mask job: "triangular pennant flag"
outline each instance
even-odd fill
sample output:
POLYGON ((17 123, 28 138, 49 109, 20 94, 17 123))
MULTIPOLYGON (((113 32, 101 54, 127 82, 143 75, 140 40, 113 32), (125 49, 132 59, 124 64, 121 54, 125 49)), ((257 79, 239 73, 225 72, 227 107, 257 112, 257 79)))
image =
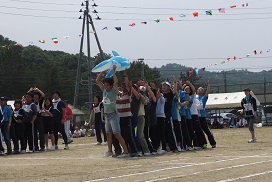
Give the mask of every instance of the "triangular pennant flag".
POLYGON ((230 61, 230 58, 227 58, 227 61, 230 61))
POLYGON ((225 13, 225 8, 220 8, 218 9, 219 13, 225 13))
POLYGON ((45 43, 47 41, 43 40, 39 40, 40 43, 45 43))
POLYGON ((232 5, 232 6, 229 7, 231 8, 236 8, 236 5, 232 5))
POLYGON ((141 24, 147 24, 147 22, 141 22, 141 24))
POLYGON ((196 17, 198 17, 198 12, 193 12, 193 16, 196 17))
POLYGON ((206 12, 206 15, 212 15, 212 10, 208 10, 204 12, 206 12))
POLYGON ((257 51, 255 50, 253 51, 254 55, 257 55, 257 51))
POLYGON ((261 50, 260 53, 261 54, 264 52, 261 50))
POLYGON ((222 61, 221 64, 224 64, 225 62, 226 61, 222 61))
POLYGON ((169 17, 169 19, 170 21, 174 21, 174 18, 173 17, 169 17))
POLYGON ((235 55, 233 59, 234 60, 236 60, 237 59, 235 55))
POLYGON ((160 19, 153 20, 157 23, 161 22, 160 21, 160 19))
POLYGON ((246 7, 248 7, 249 3, 246 3, 246 7))
POLYGON ((114 28, 118 31, 121 31, 121 27, 116 27, 114 28))
POLYGON ((137 24, 133 23, 131 24, 129 24, 129 26, 133 27, 137 24))
POLYGON ((101 29, 103 30, 108 30, 108 27, 104 27, 104 28, 101 29))
POLYGON ((185 14, 181 14, 180 17, 186 17, 186 15, 185 14))
POLYGON ((250 54, 247 54, 246 57, 250 57, 250 54))
POLYGON ((53 40, 54 44, 58 44, 59 42, 57 38, 50 38, 53 40))

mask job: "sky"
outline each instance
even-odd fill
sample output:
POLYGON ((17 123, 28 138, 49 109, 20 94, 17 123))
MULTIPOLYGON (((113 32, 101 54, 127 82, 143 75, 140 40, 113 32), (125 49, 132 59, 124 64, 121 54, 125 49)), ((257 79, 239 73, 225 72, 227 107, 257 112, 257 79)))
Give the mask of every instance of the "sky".
MULTIPOLYGON (((168 63, 175 63, 199 69, 204 68, 208 71, 217 71, 237 69, 247 69, 251 71, 268 70, 272 69, 272 0, 222 0, 218 1, 212 0, 170 0, 166 1, 150 0, 139 0, 135 1, 129 0, 90 0, 90 5, 97 4, 97 8, 90 7, 91 12, 95 10, 99 13, 91 13, 100 43, 104 52, 109 53, 113 50, 132 61, 144 57, 144 62, 151 67, 160 67, 168 63), (213 15, 211 16, 205 14, 205 10, 212 10, 213 15), (219 13, 218 8, 225 8, 225 13, 219 13), (198 17, 193 17, 193 12, 198 12, 198 17), (121 31, 117 31, 114 27, 121 27, 121 31), (102 20, 95 20, 98 15, 102 20), (237 8, 229 8, 235 4, 237 8), (169 21, 170 16, 175 21, 169 21), (258 55, 253 55, 255 49, 258 55), (134 22, 135 26, 128 26, 134 22), (154 21, 160 19, 158 23, 154 21), (105 26, 107 29, 102 30, 105 26), (147 24, 140 23, 147 22, 147 24)), ((45 1, 39 0, 1 0, 0 9, 0 34, 25 46, 30 45, 35 45, 47 50, 59 50, 74 54, 79 53, 82 24, 82 20, 77 18, 83 14, 78 11, 85 8, 81 6, 82 1, 76 0, 49 0, 45 1), (57 38, 60 42, 55 45, 50 38, 57 38), (38 42, 40 40, 47 40, 44 44, 38 42)), ((91 43, 91 56, 96 55, 99 51, 92 31, 90 31, 91 43)), ((85 29, 84 40, 84 52, 87 54, 86 31, 85 29)))

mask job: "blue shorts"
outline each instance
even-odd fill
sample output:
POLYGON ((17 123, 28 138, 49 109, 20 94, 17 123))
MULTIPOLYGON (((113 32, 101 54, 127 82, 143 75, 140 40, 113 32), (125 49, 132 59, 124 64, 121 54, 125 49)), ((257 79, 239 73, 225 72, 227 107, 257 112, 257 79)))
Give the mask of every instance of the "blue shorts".
POLYGON ((116 112, 112 113, 105 113, 105 127, 106 133, 111 133, 116 134, 121 132, 120 127, 120 119, 118 113, 114 113, 116 112))

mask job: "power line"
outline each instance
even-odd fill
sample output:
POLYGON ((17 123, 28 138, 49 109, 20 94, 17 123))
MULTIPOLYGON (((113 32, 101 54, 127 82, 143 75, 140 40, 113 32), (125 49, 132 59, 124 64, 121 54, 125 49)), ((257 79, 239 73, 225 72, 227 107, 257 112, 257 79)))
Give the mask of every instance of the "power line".
MULTIPOLYGON (((188 13, 186 14, 178 13, 180 14, 164 13, 165 14, 161 13, 139 13, 129 12, 125 13, 121 12, 102 12, 104 11, 100 12, 100 11, 97 13, 101 14, 99 13, 104 14, 102 13, 107 14, 116 14, 125 15, 129 14, 134 15, 143 15, 147 16, 152 15, 162 15, 175 16, 175 15, 179 16, 184 15, 189 16, 187 15, 194 16, 190 13, 189 15, 188 13)), ((262 12, 260 13, 247 13, 231 14, 225 14, 227 13, 223 14, 222 13, 220 14, 214 14, 211 16, 227 16, 232 15, 230 16, 246 15, 257 15, 272 14, 272 12, 262 12)), ((206 14, 205 15, 206 17, 206 14)))
POLYGON ((14 15, 19 16, 31 17, 42 18, 49 18, 58 19, 56 18, 63 19, 77 19, 79 18, 71 17, 66 17, 52 16, 38 15, 31 15, 15 13, 0 12, 0 14, 14 15))
MULTIPOLYGON (((98 7, 111 8, 128 9, 146 9, 151 10, 149 9, 158 10, 179 10, 177 11, 184 10, 196 11, 199 10, 217 10, 219 9, 211 8, 213 9, 204 8, 206 9, 200 8, 175 8, 163 7, 165 8, 157 7, 134 7, 130 6, 132 7, 126 6, 110 6, 98 5, 98 7)), ((260 10, 267 9, 271 9, 272 7, 245 7, 243 8, 236 8, 234 9, 245 10, 249 9, 252 10, 258 9, 260 10)), ((219 7, 222 8, 224 7, 219 7)))
POLYGON ((62 5, 70 6, 79 5, 77 4, 71 4, 73 3, 69 4, 61 3, 56 3, 42 2, 35 1, 23 0, 11 0, 9 1, 13 1, 25 3, 41 4, 53 5, 57 5, 64 6, 62 5))
POLYGON ((58 12, 70 12, 68 13, 74 12, 78 12, 76 11, 63 10, 59 10, 47 9, 42 9, 34 8, 36 9, 28 8, 24 8, 16 7, 4 6, 0 5, 0 7, 4 8, 13 9, 25 10, 38 11, 44 11, 49 12, 47 11, 51 12, 49 11, 58 12))
MULTIPOLYGON (((178 22, 195 21, 227 21, 244 20, 253 20, 268 19, 272 19, 272 17, 254 17, 250 18, 242 18, 226 19, 196 19, 198 18, 191 20, 182 19, 177 20, 173 20, 173 22, 178 22)), ((154 19, 123 19, 115 18, 117 19, 111 18, 101 18, 101 20, 107 20, 112 21, 112 20, 121 21, 119 20, 124 21, 143 21, 154 22, 154 19)), ((160 21, 168 21, 169 23, 169 20, 164 20, 160 19, 160 21)), ((100 21, 100 20, 96 20, 99 21, 100 21)))

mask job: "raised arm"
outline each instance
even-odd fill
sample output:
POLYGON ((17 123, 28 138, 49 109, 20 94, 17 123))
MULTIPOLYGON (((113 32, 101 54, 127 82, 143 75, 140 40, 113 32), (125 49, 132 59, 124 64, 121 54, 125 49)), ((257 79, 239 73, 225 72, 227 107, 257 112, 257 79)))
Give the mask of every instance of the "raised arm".
POLYGON ((127 70, 124 70, 123 73, 124 80, 126 87, 126 88, 128 91, 129 93, 130 91, 130 84, 127 73, 127 70))
POLYGON ((192 94, 195 94, 196 92, 195 88, 191 82, 190 81, 186 81, 186 84, 189 85, 192 91, 192 94))
POLYGON ((118 80, 116 74, 115 75, 116 69, 116 65, 114 65, 113 68, 112 73, 113 71, 113 78, 114 82, 113 87, 116 91, 118 88, 118 80))
POLYGON ((103 84, 101 80, 104 75, 104 71, 102 72, 100 72, 96 79, 96 83, 100 88, 100 90, 103 86, 103 84))
POLYGON ((209 78, 207 85, 206 93, 205 94, 207 98, 210 92, 210 80, 209 78))
POLYGON ((35 87, 36 88, 32 89, 40 93, 41 95, 41 97, 45 97, 44 91, 43 93, 40 89, 39 89, 35 87))

